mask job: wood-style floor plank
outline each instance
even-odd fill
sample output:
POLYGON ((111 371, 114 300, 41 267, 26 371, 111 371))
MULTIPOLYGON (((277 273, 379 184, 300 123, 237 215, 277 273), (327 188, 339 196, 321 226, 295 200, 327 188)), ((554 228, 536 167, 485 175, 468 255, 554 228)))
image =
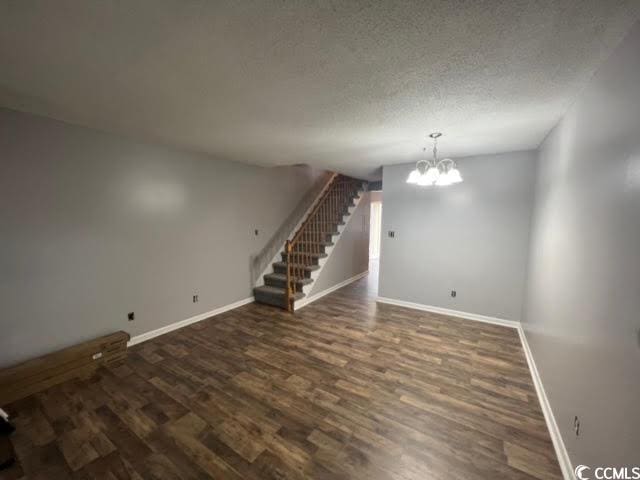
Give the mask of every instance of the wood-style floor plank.
POLYGON ((364 278, 292 314, 259 304, 248 305, 133 347, 124 366, 99 370, 94 378, 64 383, 8 407, 18 428, 12 439, 20 463, 0 478, 194 480, 217 479, 360 479, 364 480, 483 479, 553 480, 562 478, 516 331, 508 328, 375 303, 375 281, 364 278))

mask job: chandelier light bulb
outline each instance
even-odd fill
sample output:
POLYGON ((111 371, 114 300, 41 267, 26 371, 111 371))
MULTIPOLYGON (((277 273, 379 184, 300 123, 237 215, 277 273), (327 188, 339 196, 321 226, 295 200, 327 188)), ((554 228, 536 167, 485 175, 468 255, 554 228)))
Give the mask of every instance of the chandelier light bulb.
POLYGON ((440 186, 447 186, 452 184, 451 178, 450 176, 450 172, 446 172, 440 174, 435 184, 435 185, 440 186))
POLYGON ((431 165, 431 168, 430 166, 426 172, 425 171, 424 178, 426 183, 423 185, 433 185, 438 179, 440 175, 439 169, 431 165))
POLYGON ((422 186, 427 186, 433 184, 429 182, 425 174, 421 174, 417 182, 417 185, 422 186))
POLYGON ((463 179, 459 171, 456 167, 454 167, 448 171, 448 176, 451 183, 452 184, 460 183, 464 180, 463 179))
POLYGON ((406 181, 406 183, 413 184, 418 184, 418 182, 421 176, 421 174, 417 168, 410 172, 410 173, 406 181))

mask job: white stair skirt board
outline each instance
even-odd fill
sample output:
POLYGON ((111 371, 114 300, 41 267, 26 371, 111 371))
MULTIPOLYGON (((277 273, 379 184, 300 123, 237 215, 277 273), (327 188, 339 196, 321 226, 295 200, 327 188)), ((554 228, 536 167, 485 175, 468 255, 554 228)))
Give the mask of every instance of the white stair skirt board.
POLYGON ((523 329, 520 322, 447 309, 438 307, 420 304, 382 297, 378 297, 377 302, 384 303, 419 310, 442 314, 470 320, 494 324, 517 329, 529 368, 537 395, 554 448, 564 480, 574 480, 573 469, 569 456, 556 421, 534 360, 523 329))
POLYGON ((526 338, 525 333, 521 325, 518 325, 518 331, 525 355, 536 391, 540 404, 553 444, 564 480, 574 480, 573 469, 572 464, 553 413, 540 376, 526 338))
POLYGON ((520 322, 516 321, 487 316, 466 312, 452 310, 440 307, 414 303, 410 302, 383 297, 377 297, 377 302, 389 304, 408 308, 446 315, 452 316, 460 318, 488 323, 514 328, 519 328, 520 322))
POLYGON ((254 297, 249 297, 247 298, 218 308, 168 325, 139 335, 132 337, 130 341, 127 344, 128 347, 141 343, 156 337, 195 323, 205 320, 209 318, 254 302, 254 297))
POLYGON ((295 302, 294 306, 294 310, 298 310, 303 307, 325 296, 358 280, 368 275, 369 271, 363 272, 341 282, 312 296, 305 297, 295 302))

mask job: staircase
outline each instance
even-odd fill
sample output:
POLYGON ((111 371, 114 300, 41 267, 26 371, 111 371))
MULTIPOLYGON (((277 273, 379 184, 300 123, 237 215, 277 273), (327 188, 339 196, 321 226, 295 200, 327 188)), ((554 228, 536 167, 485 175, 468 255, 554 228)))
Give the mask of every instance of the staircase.
POLYGON ((264 285, 254 288, 255 302, 276 306, 290 311, 294 310, 295 302, 305 297, 304 289, 309 290, 315 279, 314 273, 321 269, 322 259, 328 258, 328 252, 338 239, 356 201, 364 189, 364 182, 353 178, 337 174, 333 174, 309 213, 295 233, 285 244, 278 260, 272 264, 273 272, 264 275, 264 285))

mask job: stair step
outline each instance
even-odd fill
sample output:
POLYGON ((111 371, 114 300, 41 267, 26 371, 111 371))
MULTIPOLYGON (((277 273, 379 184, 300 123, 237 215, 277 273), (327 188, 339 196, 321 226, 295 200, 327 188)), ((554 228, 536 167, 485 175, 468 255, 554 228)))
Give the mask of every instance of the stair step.
MULTIPOLYGON (((286 274, 287 264, 284 262, 273 262, 274 273, 279 273, 286 274)), ((294 268, 298 267, 302 267, 306 273, 306 276, 309 277, 311 272, 316 270, 321 267, 317 265, 309 265, 305 266, 293 264, 294 268)))
MULTIPOLYGON (((255 300, 261 303, 267 304, 287 309, 286 293, 286 289, 270 286, 262 286, 254 288, 254 294, 255 300)), ((296 292, 294 295, 294 300, 298 300, 306 296, 301 292, 296 292)))
MULTIPOLYGON (((339 233, 338 228, 333 228, 335 229, 327 229, 310 233, 312 235, 318 236, 327 235, 335 235, 339 233)), ((323 241, 331 242, 331 239, 327 239, 323 241)), ((311 241, 315 243, 314 239, 311 241)))
MULTIPOLYGON (((282 273, 272 273, 264 276, 265 284, 267 286, 272 286, 280 288, 286 288, 286 274, 282 273)), ((296 284, 300 287, 309 284, 313 282, 313 280, 309 278, 296 278, 296 284)))
MULTIPOLYGON (((324 253, 326 253, 326 249, 334 245, 334 243, 330 241, 326 240, 317 241, 297 242, 295 247, 296 251, 304 252, 309 251, 324 253)), ((328 236, 323 236, 326 238, 328 236)))
MULTIPOLYGON (((328 225, 336 225, 336 224, 340 225, 344 225, 345 223, 345 221, 341 219, 336 219, 338 220, 320 221, 316 222, 319 224, 328 225)), ((343 217, 348 214, 346 214, 346 213, 342 215, 343 217)), ((313 224, 313 223, 314 222, 310 223, 313 224)))
MULTIPOLYGON (((302 252, 297 252, 301 254, 307 255, 312 258, 316 261, 321 258, 325 258, 328 257, 328 254, 323 252, 321 253, 317 253, 301 251, 302 252)), ((281 252, 281 256, 283 261, 285 261, 286 257, 286 253, 285 252, 281 252)), ((296 255, 296 253, 295 253, 291 255, 296 255)))
POLYGON ((299 241, 298 244, 303 245, 319 245, 323 247, 327 247, 334 246, 334 243, 330 241, 299 241))
MULTIPOLYGON (((293 264, 291 265, 295 268, 303 267, 305 270, 309 271, 313 271, 317 270, 321 267, 317 265, 307 265, 293 264)), ((284 262, 276 262, 272 265, 277 268, 286 268, 286 263, 284 262)))

